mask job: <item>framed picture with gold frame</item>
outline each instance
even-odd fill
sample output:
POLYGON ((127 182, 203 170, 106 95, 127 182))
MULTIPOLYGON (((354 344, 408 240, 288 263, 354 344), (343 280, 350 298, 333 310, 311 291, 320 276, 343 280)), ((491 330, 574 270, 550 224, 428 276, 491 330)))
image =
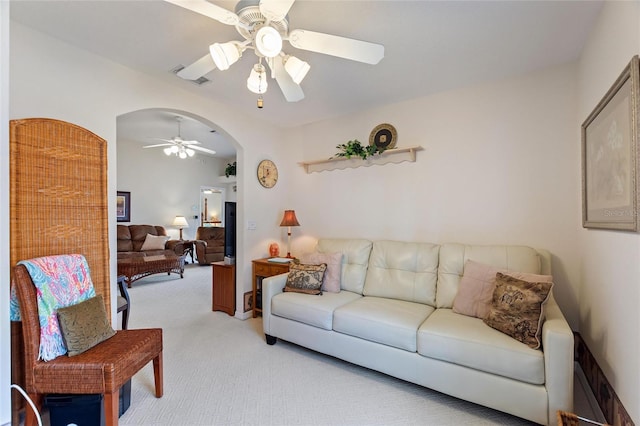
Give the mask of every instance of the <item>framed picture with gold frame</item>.
POLYGON ((640 112, 640 68, 637 54, 632 59, 609 90, 581 126, 582 142, 582 179, 583 227, 618 230, 638 231, 639 193, 639 153, 638 149, 640 112))

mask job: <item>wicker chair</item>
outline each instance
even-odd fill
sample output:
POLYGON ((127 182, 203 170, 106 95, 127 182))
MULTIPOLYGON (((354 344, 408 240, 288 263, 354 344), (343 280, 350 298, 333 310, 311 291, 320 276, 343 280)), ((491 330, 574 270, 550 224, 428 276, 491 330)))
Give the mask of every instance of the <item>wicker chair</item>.
MULTIPOLYGON (((20 305, 24 338, 24 342, 26 391, 40 412, 44 395, 52 393, 81 394, 104 394, 105 426, 118 425, 119 403, 119 390, 130 378, 151 361, 153 362, 155 385, 155 396, 159 398, 163 396, 162 329, 119 330, 115 335, 81 354, 71 357, 64 355, 47 362, 38 360, 40 337, 40 330, 36 294, 36 289, 26 268, 22 265, 16 265, 13 276, 20 305)), ((25 426, 31 426, 38 423, 33 411, 26 409, 25 426)))

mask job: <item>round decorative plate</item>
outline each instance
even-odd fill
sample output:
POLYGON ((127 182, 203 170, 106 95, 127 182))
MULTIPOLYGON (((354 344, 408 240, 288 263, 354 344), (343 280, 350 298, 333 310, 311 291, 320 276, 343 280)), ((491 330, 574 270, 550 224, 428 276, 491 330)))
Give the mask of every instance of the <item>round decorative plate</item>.
POLYGON ((374 145, 382 149, 390 149, 395 147, 397 140, 397 132, 394 126, 388 123, 384 123, 375 127, 372 131, 369 138, 369 145, 374 145))

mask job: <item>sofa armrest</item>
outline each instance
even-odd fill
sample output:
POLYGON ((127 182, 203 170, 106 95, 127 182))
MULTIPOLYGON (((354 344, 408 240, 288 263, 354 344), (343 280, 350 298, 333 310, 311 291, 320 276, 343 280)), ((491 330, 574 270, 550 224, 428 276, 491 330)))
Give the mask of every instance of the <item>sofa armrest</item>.
POLYGON ((165 249, 170 250, 176 253, 176 255, 181 256, 184 254, 185 247, 184 246, 184 241, 178 240, 168 240, 165 245, 165 249))
POLYGON ((276 295, 282 293, 287 279, 288 273, 281 274, 262 279, 262 302, 263 328, 265 333, 271 335, 270 330, 271 308, 271 299, 276 295))
POLYGON ((197 261, 201 264, 207 264, 206 258, 205 253, 206 255, 206 249, 207 245, 206 241, 200 240, 195 240, 194 243, 197 261))
POLYGON ((544 352, 545 370, 545 380, 548 396, 548 411, 549 415, 548 424, 553 424, 557 421, 555 413, 559 410, 573 412, 574 357, 574 335, 552 295, 545 308, 546 318, 542 330, 542 343, 544 352))

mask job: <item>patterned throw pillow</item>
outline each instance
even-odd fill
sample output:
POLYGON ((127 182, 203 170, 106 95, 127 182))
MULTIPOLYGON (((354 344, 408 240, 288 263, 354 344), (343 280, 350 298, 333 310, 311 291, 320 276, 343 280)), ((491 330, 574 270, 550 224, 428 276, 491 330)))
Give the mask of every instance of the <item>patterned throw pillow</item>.
POLYGON ((527 345, 533 349, 537 349, 541 346, 540 338, 541 330, 544 317, 543 312, 544 305, 550 296, 553 283, 545 282, 529 282, 498 272, 496 276, 496 287, 493 294, 492 304, 488 314, 484 321, 487 325, 498 330, 527 345))
POLYGON ((321 288, 324 274, 328 265, 324 264, 316 265, 292 263, 290 266, 289 272, 283 292, 296 292, 317 295, 321 295, 322 292, 321 288))
POLYGON ((453 305, 454 312, 483 319, 487 316, 491 306, 496 280, 496 273, 501 272, 522 280, 530 282, 552 282, 553 278, 551 275, 541 275, 530 273, 511 271, 497 268, 470 260, 466 260, 464 270, 453 305))
POLYGON ((68 351, 68 355, 72 356, 80 354, 86 351, 116 334, 109 322, 101 295, 97 295, 80 303, 63 308, 58 309, 57 314, 63 338, 68 351))

